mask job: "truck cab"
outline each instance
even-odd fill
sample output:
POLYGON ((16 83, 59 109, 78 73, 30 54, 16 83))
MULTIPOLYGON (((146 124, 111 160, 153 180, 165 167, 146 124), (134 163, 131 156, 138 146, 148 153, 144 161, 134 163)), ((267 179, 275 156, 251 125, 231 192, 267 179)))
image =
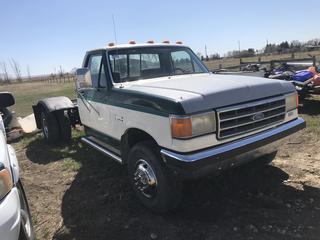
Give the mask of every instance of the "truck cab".
POLYGON ((267 163, 272 162, 278 148, 295 136, 297 132, 305 127, 305 121, 298 117, 298 106, 296 90, 289 82, 253 77, 212 74, 198 58, 189 47, 182 45, 180 41, 175 44, 149 42, 145 44, 130 43, 122 45, 110 44, 104 48, 88 51, 84 59, 82 68, 77 70, 76 84, 78 97, 75 103, 64 97, 43 99, 33 107, 38 128, 42 128, 46 139, 50 142, 66 141, 70 136, 70 126, 81 123, 84 127, 86 134, 82 141, 128 167, 128 173, 134 192, 145 206, 157 212, 165 212, 177 206, 181 197, 181 185, 184 180, 196 178, 215 173, 253 161, 267 163))

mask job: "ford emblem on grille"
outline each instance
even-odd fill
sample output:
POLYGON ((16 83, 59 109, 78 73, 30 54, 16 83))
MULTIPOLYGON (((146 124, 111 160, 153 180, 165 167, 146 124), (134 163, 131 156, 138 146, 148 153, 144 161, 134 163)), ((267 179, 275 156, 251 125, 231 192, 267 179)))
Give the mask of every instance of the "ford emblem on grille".
POLYGON ((264 113, 262 112, 258 113, 256 113, 256 114, 252 116, 252 120, 255 121, 256 121, 260 120, 264 118, 264 113))

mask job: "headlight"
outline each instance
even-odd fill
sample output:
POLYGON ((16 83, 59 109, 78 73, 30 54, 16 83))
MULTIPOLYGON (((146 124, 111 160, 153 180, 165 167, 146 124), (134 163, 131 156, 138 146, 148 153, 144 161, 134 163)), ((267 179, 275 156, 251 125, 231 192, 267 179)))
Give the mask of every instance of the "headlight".
POLYGON ((6 196, 8 192, 12 189, 13 186, 12 177, 8 169, 6 168, 4 168, 3 164, 0 163, 0 200, 5 196, 6 196))
POLYGON ((189 138, 201 135, 210 133, 215 132, 216 121, 215 120, 215 113, 213 112, 208 112, 210 113, 199 114, 191 116, 170 116, 171 127, 172 137, 175 138, 189 138))
POLYGON ((287 112, 295 109, 298 108, 298 102, 299 104, 298 95, 297 93, 293 93, 295 94, 291 94, 285 97, 287 98, 285 100, 286 104, 286 110, 287 112))

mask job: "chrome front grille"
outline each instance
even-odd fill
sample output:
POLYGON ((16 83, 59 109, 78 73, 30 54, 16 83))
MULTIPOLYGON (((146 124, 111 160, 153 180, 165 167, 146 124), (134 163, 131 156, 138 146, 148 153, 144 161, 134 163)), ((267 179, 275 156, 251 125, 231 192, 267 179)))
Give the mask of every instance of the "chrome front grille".
POLYGON ((271 126, 283 121, 285 117, 286 110, 284 97, 277 97, 264 100, 229 107, 220 109, 217 110, 218 118, 218 138, 221 139, 237 136, 266 127, 271 126))

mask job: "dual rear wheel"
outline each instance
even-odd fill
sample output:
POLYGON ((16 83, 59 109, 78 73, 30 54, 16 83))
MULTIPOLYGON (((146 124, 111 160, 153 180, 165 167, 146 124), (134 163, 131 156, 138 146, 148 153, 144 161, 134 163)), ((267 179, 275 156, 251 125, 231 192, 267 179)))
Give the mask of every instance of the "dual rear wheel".
POLYGON ((50 112, 42 111, 40 116, 41 118, 42 131, 45 138, 47 142, 52 143, 57 143, 64 142, 68 141, 71 137, 71 126, 69 118, 67 112, 66 112, 62 110, 58 111, 50 112))

